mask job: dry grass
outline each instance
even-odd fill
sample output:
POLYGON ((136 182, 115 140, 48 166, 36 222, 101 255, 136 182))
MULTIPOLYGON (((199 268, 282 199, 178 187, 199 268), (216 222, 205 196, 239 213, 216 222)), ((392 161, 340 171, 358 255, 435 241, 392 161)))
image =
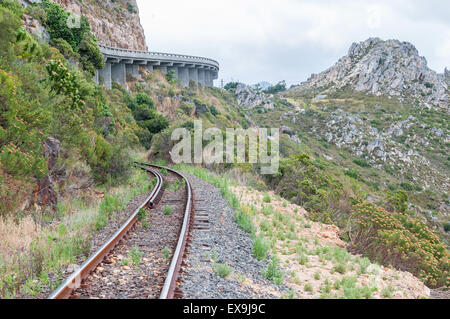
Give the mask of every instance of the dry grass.
POLYGON ((15 256, 29 253, 31 242, 39 236, 41 232, 41 228, 29 215, 26 217, 16 221, 11 217, 0 217, 0 256, 3 261, 8 264, 12 261, 15 256))
POLYGON ((0 216, 8 216, 13 212, 17 210, 24 210, 29 203, 29 200, 27 200, 33 192, 33 185, 27 182, 18 180, 7 174, 0 168, 0 216))
MULTIPOLYGON (((101 190, 89 189, 66 192, 66 197, 60 200, 57 213, 50 213, 43 211, 28 212, 27 217, 15 218, 0 218, 0 298, 9 298, 37 296, 42 292, 42 288, 49 285, 48 276, 54 277, 63 272, 68 265, 76 263, 77 258, 89 252, 90 240, 99 211, 99 206, 105 195, 113 196, 120 199, 117 210, 121 210, 131 199, 147 191, 149 180, 147 175, 143 172, 135 170, 128 184, 101 190)), ((145 154, 135 153, 133 158, 141 158, 145 154)))

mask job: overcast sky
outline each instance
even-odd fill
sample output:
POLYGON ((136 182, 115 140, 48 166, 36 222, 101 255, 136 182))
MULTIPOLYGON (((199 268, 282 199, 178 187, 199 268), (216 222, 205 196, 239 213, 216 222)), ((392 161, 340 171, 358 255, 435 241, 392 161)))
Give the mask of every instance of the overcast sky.
POLYGON ((333 65, 339 58, 345 55, 353 42, 357 42, 376 36, 385 39, 397 39, 410 42, 418 48, 420 55, 425 56, 430 67, 441 74, 446 66, 450 68, 450 1, 444 0, 295 0, 137 0, 140 10, 141 21, 145 30, 148 46, 151 51, 188 54, 209 57, 219 61, 221 68, 219 79, 226 81, 237 80, 250 84, 262 81, 277 82, 285 79, 290 85, 304 81, 313 73, 318 73, 333 65))

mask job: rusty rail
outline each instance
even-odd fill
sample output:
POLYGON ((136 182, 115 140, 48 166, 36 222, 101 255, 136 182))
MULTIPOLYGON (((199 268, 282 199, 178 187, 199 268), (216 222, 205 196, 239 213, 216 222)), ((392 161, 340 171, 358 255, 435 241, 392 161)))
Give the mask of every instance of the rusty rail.
POLYGON ((163 179, 160 173, 148 168, 139 165, 138 167, 152 174, 157 178, 157 182, 152 192, 138 208, 134 212, 119 230, 95 253, 75 272, 55 291, 49 296, 49 299, 69 299, 74 290, 80 287, 82 282, 90 275, 110 252, 118 245, 121 240, 132 228, 136 223, 138 214, 141 209, 147 206, 152 207, 159 199, 163 184, 163 179))
POLYGON ((186 249, 187 241, 190 227, 193 208, 193 193, 191 185, 188 179, 181 173, 170 168, 146 163, 137 163, 135 164, 143 165, 160 169, 165 169, 171 172, 185 180, 187 189, 187 199, 184 218, 183 224, 177 245, 162 291, 160 295, 160 299, 173 299, 175 296, 176 287, 186 249))

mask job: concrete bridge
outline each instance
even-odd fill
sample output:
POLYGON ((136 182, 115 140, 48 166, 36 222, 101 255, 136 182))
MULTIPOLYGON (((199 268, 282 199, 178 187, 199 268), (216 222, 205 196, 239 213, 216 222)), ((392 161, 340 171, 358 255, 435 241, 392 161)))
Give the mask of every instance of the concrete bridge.
POLYGON ((115 48, 99 45, 101 51, 105 58, 106 66, 103 70, 98 70, 96 78, 97 83, 102 82, 107 88, 111 88, 112 82, 116 82, 125 86, 127 77, 128 76, 139 78, 139 68, 145 68, 151 72, 159 69, 164 75, 172 71, 183 86, 189 86, 191 80, 200 87, 209 87, 213 86, 213 81, 218 78, 219 67, 219 63, 211 59, 201 57, 155 52, 139 51, 115 48))
MULTIPOLYGON (((180 81, 183 86, 189 86, 191 80, 200 87, 212 87, 214 80, 218 78, 219 67, 219 63, 211 59, 200 57, 184 55, 154 52, 139 51, 108 47, 103 45, 99 44, 100 49, 105 58, 106 66, 103 70, 98 70, 94 80, 98 83, 102 82, 110 90, 113 81, 126 86, 127 75, 136 78, 140 76, 139 68, 145 68, 149 71, 159 70, 164 74, 173 71, 176 78, 180 81)), ((23 5, 26 6, 36 3, 41 2, 41 0, 20 0, 23 5)))

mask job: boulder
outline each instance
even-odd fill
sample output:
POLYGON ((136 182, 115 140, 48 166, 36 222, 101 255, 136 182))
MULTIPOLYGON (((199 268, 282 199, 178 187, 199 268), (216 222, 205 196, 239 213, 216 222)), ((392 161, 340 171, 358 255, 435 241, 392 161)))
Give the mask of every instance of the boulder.
POLYGON ((373 153, 376 150, 384 151, 384 147, 382 141, 379 139, 377 139, 371 143, 367 146, 367 150, 369 153, 373 153))
POLYGON ((38 180, 38 184, 35 196, 37 199, 37 204, 41 206, 48 206, 55 210, 57 209, 58 197, 57 193, 54 189, 54 182, 52 176, 52 172, 55 167, 57 163, 60 152, 60 141, 52 137, 49 137, 42 143, 43 147, 43 154, 47 159, 47 166, 49 173, 45 176, 38 180))
POLYGON ((47 167, 49 171, 53 170, 57 162, 59 156, 60 150, 60 146, 61 142, 53 137, 49 137, 42 143, 44 150, 43 149, 43 154, 47 159, 47 167))

